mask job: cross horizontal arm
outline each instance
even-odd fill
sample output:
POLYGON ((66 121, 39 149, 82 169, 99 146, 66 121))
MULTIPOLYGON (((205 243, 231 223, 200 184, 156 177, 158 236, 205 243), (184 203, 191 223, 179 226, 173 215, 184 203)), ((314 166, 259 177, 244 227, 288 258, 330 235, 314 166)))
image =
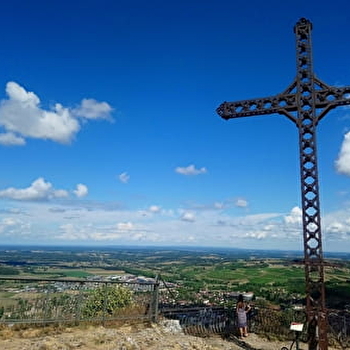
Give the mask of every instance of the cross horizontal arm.
POLYGON ((329 87, 329 86, 323 89, 315 91, 315 107, 318 109, 323 108, 322 112, 318 116, 318 121, 330 110, 339 106, 350 105, 350 86, 342 87, 329 87))
POLYGON ((308 100, 304 104, 314 104, 315 109, 319 111, 316 117, 318 122, 330 110, 339 106, 350 105, 350 86, 340 87, 336 87, 330 86, 315 77, 314 79, 315 85, 311 87, 311 92, 315 98, 310 100, 306 90, 299 94, 294 90, 295 84, 293 83, 284 93, 269 97, 238 101, 234 102, 224 102, 218 107, 216 111, 222 118, 227 120, 233 118, 253 116, 277 113, 285 115, 295 123, 297 122, 297 117, 292 112, 298 111, 298 101, 308 100))
POLYGON ((238 101, 236 102, 224 102, 218 107, 216 111, 223 119, 227 119, 260 115, 271 114, 276 113, 285 115, 291 119, 295 122, 295 118, 287 112, 292 111, 296 111, 297 107, 295 94, 289 93, 285 94, 281 94, 269 97, 238 101))

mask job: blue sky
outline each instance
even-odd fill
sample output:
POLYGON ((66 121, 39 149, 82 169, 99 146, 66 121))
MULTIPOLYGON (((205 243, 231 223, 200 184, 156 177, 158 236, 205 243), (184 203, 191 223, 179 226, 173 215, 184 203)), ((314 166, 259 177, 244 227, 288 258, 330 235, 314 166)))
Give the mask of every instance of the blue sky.
MULTIPOLYGON (((313 22, 312 36, 315 74, 329 85, 350 85, 349 53, 350 5, 347 1, 335 1, 322 7, 318 1, 175 1, 64 1, 56 2, 19 0, 2 4, 0 16, 1 39, 0 102, 0 235, 2 244, 135 245, 183 245, 273 249, 302 249, 298 136, 296 126, 285 117, 279 115, 261 116, 224 121, 214 112, 221 102, 270 96, 282 92, 294 79, 296 72, 294 25, 303 16, 313 22)), ((330 112, 318 126, 319 177, 324 251, 350 251, 350 111, 346 107, 330 112)))

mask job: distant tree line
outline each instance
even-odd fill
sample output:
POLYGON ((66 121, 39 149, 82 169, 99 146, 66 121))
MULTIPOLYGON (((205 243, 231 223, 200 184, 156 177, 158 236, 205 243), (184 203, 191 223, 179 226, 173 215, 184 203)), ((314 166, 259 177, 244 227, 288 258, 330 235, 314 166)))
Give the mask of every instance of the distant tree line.
POLYGON ((0 275, 19 275, 19 270, 15 268, 11 267, 4 266, 0 266, 0 275))

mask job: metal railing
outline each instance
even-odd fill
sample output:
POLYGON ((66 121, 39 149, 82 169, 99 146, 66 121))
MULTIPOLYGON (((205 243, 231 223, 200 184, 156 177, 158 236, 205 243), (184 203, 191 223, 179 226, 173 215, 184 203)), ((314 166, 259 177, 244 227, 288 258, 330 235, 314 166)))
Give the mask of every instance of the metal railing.
MULTIPOLYGON (((237 317, 234 308, 218 307, 183 307, 160 308, 160 314, 167 318, 178 320, 185 333, 196 335, 207 335, 211 333, 220 334, 227 338, 232 338, 232 336, 238 336, 237 317)), ((292 322, 304 323, 303 331, 299 338, 306 343, 308 337, 306 323, 306 314, 304 310, 298 310, 290 309, 278 310, 269 308, 255 307, 248 315, 248 326, 249 332, 255 333, 271 339, 288 340, 293 340, 295 336, 294 332, 289 329, 292 322)), ((330 345, 334 345, 343 349, 350 349, 350 312, 345 311, 331 310, 329 314, 328 337, 330 345)))

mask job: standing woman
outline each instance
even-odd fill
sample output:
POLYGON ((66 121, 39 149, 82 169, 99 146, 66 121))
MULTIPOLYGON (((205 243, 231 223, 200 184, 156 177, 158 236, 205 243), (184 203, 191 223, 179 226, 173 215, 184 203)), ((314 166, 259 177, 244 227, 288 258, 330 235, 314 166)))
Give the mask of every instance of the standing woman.
POLYGON ((250 310, 250 306, 245 303, 242 294, 238 295, 238 300, 236 305, 237 321, 238 328, 239 330, 240 338, 249 336, 248 335, 247 326, 247 314, 250 310))

